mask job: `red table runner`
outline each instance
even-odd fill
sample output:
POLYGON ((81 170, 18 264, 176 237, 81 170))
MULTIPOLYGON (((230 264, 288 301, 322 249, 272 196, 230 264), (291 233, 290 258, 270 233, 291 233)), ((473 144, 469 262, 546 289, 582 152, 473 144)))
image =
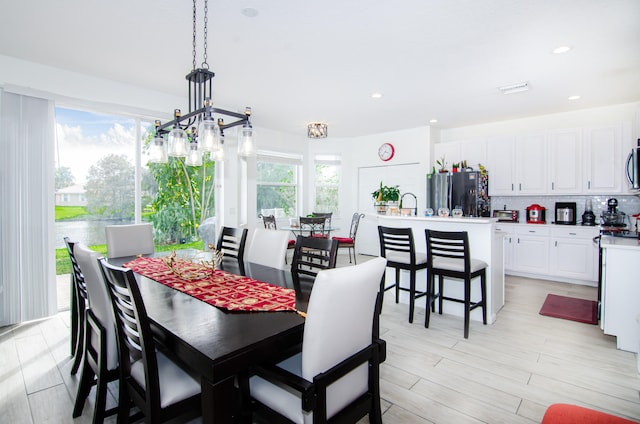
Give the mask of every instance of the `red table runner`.
POLYGON ((162 258, 150 258, 140 257, 123 265, 137 273, 217 307, 233 311, 295 311, 295 291, 247 277, 233 274, 218 269, 210 270, 186 260, 176 259, 173 266, 177 273, 168 266, 162 258), (188 280, 178 275, 190 276, 188 280))

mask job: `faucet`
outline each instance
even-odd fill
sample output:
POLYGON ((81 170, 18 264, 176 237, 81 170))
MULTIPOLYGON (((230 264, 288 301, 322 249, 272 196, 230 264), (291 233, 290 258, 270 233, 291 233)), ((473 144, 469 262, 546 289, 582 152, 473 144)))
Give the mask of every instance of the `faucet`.
POLYGON ((406 209, 403 205, 404 201, 404 197, 408 195, 414 198, 414 207, 410 209, 413 211, 412 216, 417 216, 417 198, 413 193, 407 192, 403 194, 402 195, 400 199, 400 208, 402 209, 406 209))

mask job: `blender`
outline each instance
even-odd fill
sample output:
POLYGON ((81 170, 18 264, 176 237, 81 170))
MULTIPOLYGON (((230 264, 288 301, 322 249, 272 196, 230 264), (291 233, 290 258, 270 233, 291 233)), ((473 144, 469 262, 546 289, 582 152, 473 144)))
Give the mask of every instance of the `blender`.
POLYGON ((582 216, 582 225, 589 226, 595 226, 595 224, 596 218, 592 208, 592 201, 591 199, 587 199, 585 203, 585 211, 582 216))

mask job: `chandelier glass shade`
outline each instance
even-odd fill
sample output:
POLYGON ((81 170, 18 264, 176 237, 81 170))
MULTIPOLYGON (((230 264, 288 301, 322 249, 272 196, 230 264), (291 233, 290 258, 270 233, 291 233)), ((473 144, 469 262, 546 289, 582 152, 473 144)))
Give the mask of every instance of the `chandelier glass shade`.
POLYGON ((308 124, 308 132, 307 134, 308 138, 314 139, 323 138, 327 138, 328 134, 328 126, 326 123, 318 122, 315 122, 308 124))
POLYGON ((196 69, 196 0, 193 0, 193 68, 186 78, 189 83, 189 113, 182 115, 179 109, 174 110, 174 119, 163 124, 159 121, 155 121, 155 137, 149 149, 150 163, 166 163, 169 157, 180 158, 185 158, 185 164, 191 166, 200 166, 205 159, 220 161, 224 159, 224 148, 225 130, 238 126, 242 126, 238 133, 238 152, 241 157, 255 156, 256 147, 253 132, 250 121, 251 108, 246 107, 243 114, 214 107, 212 99, 212 81, 215 75, 209 68, 207 61, 207 22, 208 0, 204 0, 204 62, 196 69), (222 116, 231 118, 231 122, 225 123, 222 116), (216 121, 215 115, 219 116, 216 121))

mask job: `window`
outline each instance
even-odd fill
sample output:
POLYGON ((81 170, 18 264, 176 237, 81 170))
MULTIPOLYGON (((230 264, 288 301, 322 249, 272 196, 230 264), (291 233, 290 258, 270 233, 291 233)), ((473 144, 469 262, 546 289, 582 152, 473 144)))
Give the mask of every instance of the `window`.
POLYGON ((278 217, 294 217, 299 215, 300 176, 302 161, 301 156, 267 152, 260 152, 257 158, 256 189, 257 197, 257 209, 256 214, 271 215, 278 217))
POLYGON ((315 157, 315 202, 314 211, 319 212, 333 212, 334 216, 339 216, 340 209, 339 206, 339 192, 341 172, 341 162, 339 156, 319 155, 315 157))

